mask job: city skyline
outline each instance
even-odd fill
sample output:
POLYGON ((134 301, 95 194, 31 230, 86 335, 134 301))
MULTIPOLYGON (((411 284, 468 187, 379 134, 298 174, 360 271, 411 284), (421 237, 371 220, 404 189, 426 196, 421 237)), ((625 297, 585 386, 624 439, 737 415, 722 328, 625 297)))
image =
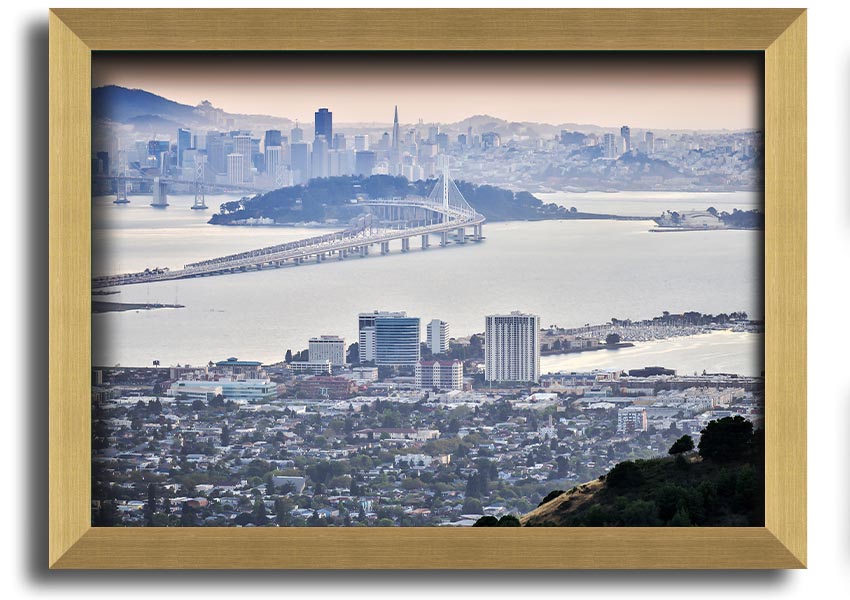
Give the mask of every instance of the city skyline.
POLYGON ((92 69, 92 86, 114 85, 142 89, 191 106, 206 100, 230 113, 266 115, 311 123, 317 106, 332 108, 337 123, 391 123, 389 106, 399 105, 402 123, 428 122, 451 123, 482 114, 516 122, 535 122, 556 125, 571 123, 617 128, 627 122, 635 129, 712 130, 739 130, 761 127, 762 64, 756 55, 740 53, 701 55, 592 54, 577 60, 564 60, 564 54, 538 53, 532 62, 516 54, 468 54, 447 56, 431 53, 413 58, 402 54, 384 55, 377 62, 372 54, 321 55, 296 53, 290 61, 280 60, 280 55, 260 53, 247 58, 238 55, 201 53, 177 57, 168 53, 96 53, 92 69))

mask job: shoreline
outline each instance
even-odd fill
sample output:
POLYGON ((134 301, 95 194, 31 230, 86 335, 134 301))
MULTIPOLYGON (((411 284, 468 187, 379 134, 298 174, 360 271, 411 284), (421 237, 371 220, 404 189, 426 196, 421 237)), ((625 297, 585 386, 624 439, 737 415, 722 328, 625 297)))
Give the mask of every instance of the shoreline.
POLYGON ((99 314, 111 312, 122 312, 144 310, 167 309, 174 309, 185 308, 185 305, 177 304, 147 303, 129 303, 111 302, 92 300, 92 314, 99 314))

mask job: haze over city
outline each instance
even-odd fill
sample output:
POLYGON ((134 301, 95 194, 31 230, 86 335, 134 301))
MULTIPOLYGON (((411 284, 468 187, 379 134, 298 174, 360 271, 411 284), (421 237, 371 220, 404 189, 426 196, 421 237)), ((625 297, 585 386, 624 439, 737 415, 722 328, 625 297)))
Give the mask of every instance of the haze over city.
POLYGON ((206 99, 230 113, 264 114, 309 122, 317 106, 333 106, 337 123, 389 122, 387 104, 399 104, 403 124, 417 121, 451 123, 481 113, 508 120, 556 124, 575 123, 614 127, 627 122, 633 127, 700 130, 748 129, 761 122, 762 61, 759 55, 746 53, 676 54, 605 54, 537 53, 532 61, 518 53, 351 53, 346 55, 309 53, 99 53, 93 63, 92 86, 116 85, 142 89, 193 106, 206 99))

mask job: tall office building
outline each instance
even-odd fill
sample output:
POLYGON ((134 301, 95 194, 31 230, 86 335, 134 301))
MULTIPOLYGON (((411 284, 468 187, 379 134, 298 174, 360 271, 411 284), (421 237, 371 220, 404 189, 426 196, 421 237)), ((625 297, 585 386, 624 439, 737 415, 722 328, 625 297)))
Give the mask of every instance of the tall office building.
POLYGON ((324 136, 326 141, 329 143, 333 140, 332 125, 332 113, 326 108, 319 108, 317 112, 315 112, 315 130, 314 137, 318 139, 319 136, 324 136))
POLYGON ((377 365, 398 366, 415 365, 420 357, 420 318, 408 317, 405 312, 387 312, 375 311, 371 313, 360 313, 359 318, 359 337, 358 341, 360 357, 360 362, 373 362, 377 365))
POLYGON ((234 154, 240 154, 244 157, 243 178, 242 182, 247 182, 251 180, 251 167, 253 163, 254 147, 253 142, 250 135, 244 134, 241 134, 234 136, 234 154))
POLYGON ((394 109, 394 116, 392 136, 392 149, 399 149, 400 140, 399 129, 398 112, 397 104, 394 109))
POLYGON ((377 154, 373 151, 357 151, 355 154, 355 174, 367 177, 371 176, 377 163, 377 154))
POLYGON ((616 140, 616 136, 610 133, 606 133, 603 137, 603 149, 604 157, 610 159, 615 158, 619 155, 616 140))
POLYGON ((280 146, 282 145, 282 136, 280 130, 266 130, 264 136, 264 143, 263 145, 264 149, 269 147, 280 146))
POLYGON ((343 151, 347 149, 347 142, 345 134, 337 133, 333 136, 332 149, 340 151, 343 151))
POLYGON ((514 311, 507 315, 488 315, 485 320, 485 380, 503 382, 537 382, 540 374, 539 316, 514 311))
POLYGON ((624 152, 627 153, 631 151, 630 131, 630 127, 623 125, 620 130, 620 133, 623 140, 624 152))
POLYGON ((300 128, 297 119, 296 121, 296 126, 292 129, 290 133, 291 141, 293 144, 303 142, 303 129, 300 128))
POLYGON ((426 327, 426 343, 432 354, 446 354, 448 351, 449 328, 447 322, 437 319, 433 319, 426 327))
POLYGON ((386 317, 380 316, 375 319, 375 365, 394 366, 413 366, 420 360, 420 319, 416 317, 407 317, 403 312, 401 316, 386 317))
POLYGON ((645 136, 646 154, 650 154, 654 153, 655 147, 654 133, 650 131, 646 131, 645 136))
POLYGON ((228 181, 230 184, 239 185, 245 181, 245 171, 246 163, 245 156, 239 153, 231 153, 227 155, 227 171, 228 181))
POLYGON ((310 148, 309 144, 302 142, 297 142, 290 145, 291 159, 291 168, 293 176, 293 184, 298 185, 306 183, 310 178, 310 148))
POLYGON ((401 142, 399 129, 398 112, 397 106, 395 105, 393 126, 389 158, 389 166, 390 174, 395 175, 399 175, 401 172, 401 142))
POLYGON ((317 338, 311 338, 308 343, 308 352, 309 362, 314 362, 329 361, 332 366, 343 366, 345 363, 345 352, 344 339, 337 336, 323 335, 317 338))
POLYGON ((327 178, 329 175, 329 164, 328 153, 329 151, 327 139, 323 134, 316 136, 312 147, 311 164, 311 178, 327 178))
POLYGON ((192 147, 192 137, 190 129, 180 128, 177 135, 177 163, 178 167, 183 167, 183 155, 186 150, 192 147))
POLYGON ((229 153, 226 147, 229 140, 223 133, 215 131, 211 131, 206 134, 205 144, 207 155, 207 163, 216 173, 223 174, 227 172, 227 156, 229 153))
POLYGON ((354 135, 354 142, 355 150, 359 152, 365 151, 369 151, 369 138, 368 134, 354 135))
POLYGON ((265 156, 264 161, 266 172, 273 184, 277 183, 277 179, 284 166, 282 162, 282 150, 281 146, 275 146, 267 145, 264 152, 265 156))

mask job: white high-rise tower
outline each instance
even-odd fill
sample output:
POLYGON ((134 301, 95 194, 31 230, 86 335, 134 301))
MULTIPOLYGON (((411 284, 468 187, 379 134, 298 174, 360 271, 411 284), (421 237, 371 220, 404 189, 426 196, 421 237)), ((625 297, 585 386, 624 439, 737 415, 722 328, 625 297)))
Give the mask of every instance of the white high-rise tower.
POLYGON ((485 380, 501 382, 538 382, 540 373, 539 316, 514 311, 507 315, 487 315, 485 326, 485 380))

